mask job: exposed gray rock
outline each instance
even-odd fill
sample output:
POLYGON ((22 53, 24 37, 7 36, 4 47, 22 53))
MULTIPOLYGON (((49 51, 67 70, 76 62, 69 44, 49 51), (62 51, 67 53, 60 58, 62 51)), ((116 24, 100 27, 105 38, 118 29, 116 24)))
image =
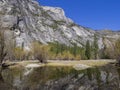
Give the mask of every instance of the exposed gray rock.
POLYGON ((111 39, 115 39, 119 37, 119 34, 117 33, 110 33, 112 34, 101 32, 97 32, 93 30, 80 26, 76 24, 70 19, 65 16, 65 13, 61 8, 55 7, 41 6, 37 1, 33 0, 0 0, 0 24, 2 28, 1 29, 14 31, 14 35, 17 37, 15 38, 17 46, 21 46, 24 42, 24 47, 27 49, 29 49, 30 44, 35 40, 39 41, 44 44, 46 44, 49 42, 53 42, 57 41, 60 43, 66 44, 67 45, 71 45, 72 43, 76 43, 77 45, 82 46, 86 43, 87 40, 90 40, 90 42, 93 42, 94 34, 98 34, 98 39, 99 37, 98 43, 100 48, 104 47, 102 37, 106 37, 106 42, 109 42, 111 45, 111 39))

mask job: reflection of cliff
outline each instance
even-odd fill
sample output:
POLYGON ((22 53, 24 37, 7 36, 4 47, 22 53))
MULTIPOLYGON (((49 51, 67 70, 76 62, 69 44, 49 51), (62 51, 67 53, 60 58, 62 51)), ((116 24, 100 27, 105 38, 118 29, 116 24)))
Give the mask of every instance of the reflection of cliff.
POLYGON ((26 68, 19 68, 3 70, 1 77, 1 79, 5 79, 3 83, 0 79, 0 90, 120 90, 119 86, 120 80, 119 81, 120 72, 120 68, 119 70, 115 70, 117 69, 111 65, 107 65, 103 67, 89 68, 85 70, 83 70, 77 71, 71 67, 45 67, 33 68, 31 72, 25 75, 24 75, 26 70, 24 69, 26 68), (2 77, 3 75, 3 78, 2 77))
POLYGON ((49 88, 49 90, 118 90, 120 89, 119 86, 119 82, 120 82, 118 73, 117 73, 116 69, 111 66, 104 66, 106 67, 99 68, 95 68, 83 70, 78 72, 78 73, 66 76, 66 77, 60 79, 48 81, 45 85, 46 86, 39 89, 45 88, 43 89, 46 90, 49 88))

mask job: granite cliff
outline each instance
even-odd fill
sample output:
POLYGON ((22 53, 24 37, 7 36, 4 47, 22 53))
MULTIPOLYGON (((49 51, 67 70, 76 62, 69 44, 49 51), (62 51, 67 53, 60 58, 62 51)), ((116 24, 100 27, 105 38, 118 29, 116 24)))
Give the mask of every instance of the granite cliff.
POLYGON ((75 23, 69 18, 65 16, 65 12, 60 8, 59 7, 55 7, 43 6, 39 4, 36 0, 0 0, 0 25, 1 29, 8 31, 11 33, 14 33, 11 35, 15 36, 15 39, 17 46, 21 46, 24 42, 24 47, 27 49, 33 41, 38 41, 44 44, 46 44, 49 42, 54 42, 56 41, 60 43, 68 45, 72 45, 72 43, 75 43, 80 46, 83 46, 86 42, 88 40, 91 42, 93 42, 94 34, 96 34, 98 38, 98 43, 100 48, 104 47, 104 42, 111 44, 115 39, 119 38, 119 35, 120 33, 112 32, 99 31, 95 31, 85 27, 80 26, 75 23), (105 38, 103 42, 103 37, 105 38))

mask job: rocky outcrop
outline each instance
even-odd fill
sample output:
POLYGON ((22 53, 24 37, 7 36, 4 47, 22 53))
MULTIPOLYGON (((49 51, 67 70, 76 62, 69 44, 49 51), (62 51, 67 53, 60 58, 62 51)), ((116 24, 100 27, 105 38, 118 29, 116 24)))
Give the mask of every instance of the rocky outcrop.
MULTIPOLYGON (((27 49, 29 49, 30 43, 36 40, 44 44, 46 44, 49 42, 53 42, 57 41, 60 43, 62 43, 68 45, 72 45, 72 43, 75 43, 80 46, 83 46, 87 40, 91 41, 92 43, 94 35, 95 34, 97 34, 99 39, 98 44, 99 42, 99 47, 101 48, 103 47, 103 43, 102 39, 105 35, 104 36, 101 32, 97 32, 88 28, 83 27, 76 24, 70 19, 66 17, 64 12, 61 8, 55 7, 41 6, 37 1, 33 0, 1 0, 0 3, 0 25, 2 29, 11 31, 15 37, 16 42, 17 46, 25 45, 23 46, 27 49)), ((119 36, 117 32, 117 34, 112 33, 112 35, 107 34, 107 43, 108 42, 112 43, 111 42, 108 38, 113 39, 119 36)))

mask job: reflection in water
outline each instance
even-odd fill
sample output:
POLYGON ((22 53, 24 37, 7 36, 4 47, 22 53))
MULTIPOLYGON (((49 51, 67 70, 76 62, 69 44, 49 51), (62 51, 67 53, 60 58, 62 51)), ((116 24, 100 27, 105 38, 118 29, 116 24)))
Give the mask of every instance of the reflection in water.
POLYGON ((77 71, 71 67, 47 67, 33 68, 21 69, 23 68, 8 69, 4 70, 0 76, 0 90, 120 90, 119 86, 120 84, 120 69, 116 69, 115 67, 111 65, 106 65, 108 66, 92 68, 87 68, 89 69, 77 71), (28 73, 26 75, 26 72, 30 72, 28 73), (3 81, 4 79, 4 83, 3 81))
POLYGON ((118 68, 117 70, 118 72, 119 78, 120 80, 120 68, 118 68))
POLYGON ((4 79, 1 71, 0 76, 0 90, 11 90, 11 88, 14 88, 8 84, 4 79))
POLYGON ((0 74, 0 82, 3 83, 4 81, 4 80, 1 73, 0 74))

